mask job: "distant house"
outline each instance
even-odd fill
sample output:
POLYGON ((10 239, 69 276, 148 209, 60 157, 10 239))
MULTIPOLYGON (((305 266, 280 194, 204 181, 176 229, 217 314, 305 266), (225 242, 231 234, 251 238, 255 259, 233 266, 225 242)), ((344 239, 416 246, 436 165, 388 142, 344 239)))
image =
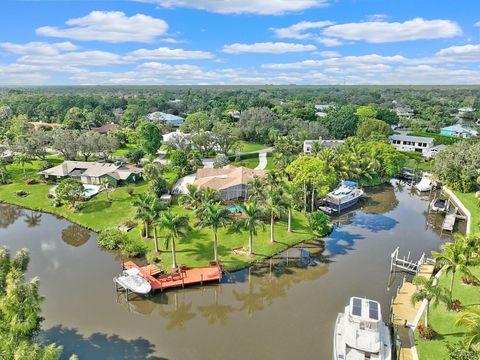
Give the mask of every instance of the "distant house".
POLYGON ((390 144, 394 146, 397 150, 401 151, 414 152, 422 153, 423 156, 428 157, 431 149, 434 145, 434 139, 432 138, 414 136, 406 135, 397 134, 389 136, 389 140, 390 144))
POLYGON ((465 113, 474 112, 474 109, 471 107, 461 107, 463 108, 458 108, 458 113, 460 114, 465 113))
POLYGON ((61 180, 67 178, 71 178, 79 180, 85 184, 100 184, 102 178, 108 178, 110 182, 116 186, 125 183, 130 183, 135 182, 141 179, 143 171, 141 168, 129 167, 122 165, 118 165, 107 163, 72 161, 65 161, 61 164, 38 173, 49 180, 61 180))
POLYGON ((203 168, 198 170, 195 179, 194 184, 199 189, 210 188, 219 192, 222 200, 227 200, 243 198, 244 200, 247 196, 247 185, 256 177, 263 177, 267 174, 265 170, 254 170, 244 167, 237 167, 228 165, 224 167, 216 169, 214 168, 203 168))
POLYGON ((440 130, 440 134, 442 135, 454 137, 466 138, 473 137, 478 135, 478 131, 474 129, 466 127, 462 125, 458 124, 450 126, 446 127, 445 127, 440 130))
POLYGON ((176 127, 178 127, 182 125, 184 121, 185 120, 181 117, 174 115, 161 112, 154 112, 147 115, 146 118, 149 121, 164 125, 170 125, 176 127))
POLYGON ((113 123, 108 123, 110 124, 105 124, 101 126, 96 128, 92 128, 92 131, 98 132, 104 134, 108 133, 117 129, 118 127, 118 125, 113 123))
POLYGON ((319 111, 314 114, 318 117, 321 117, 322 118, 327 116, 327 114, 328 113, 319 111))
POLYGON ((400 117, 404 117, 409 118, 413 117, 414 114, 414 110, 409 108, 399 107, 395 109, 396 114, 400 117))
POLYGON ((191 134, 185 133, 182 132, 177 129, 176 131, 168 133, 162 135, 163 139, 163 143, 172 147, 175 148, 178 146, 182 148, 191 147, 192 145, 191 134))
POLYGON ((60 123, 48 123, 40 121, 38 122, 29 122, 30 126, 31 124, 36 132, 41 127, 55 128, 60 127, 63 125, 60 123))
POLYGON ((443 144, 442 144, 435 146, 431 148, 426 157, 431 158, 435 157, 437 154, 437 153, 446 149, 447 149, 447 146, 443 144))
POLYGON ((230 110, 227 114, 227 116, 231 118, 233 120, 239 120, 240 118, 240 111, 236 110, 230 110))
POLYGON ((317 104, 316 106, 315 104, 315 109, 320 112, 324 112, 327 111, 333 107, 335 106, 331 104, 317 104))
POLYGON ((319 143, 320 147, 325 147, 332 148, 337 147, 343 144, 345 142, 342 140, 328 140, 321 139, 317 140, 305 140, 303 144, 303 152, 307 154, 310 154, 315 143, 319 143))

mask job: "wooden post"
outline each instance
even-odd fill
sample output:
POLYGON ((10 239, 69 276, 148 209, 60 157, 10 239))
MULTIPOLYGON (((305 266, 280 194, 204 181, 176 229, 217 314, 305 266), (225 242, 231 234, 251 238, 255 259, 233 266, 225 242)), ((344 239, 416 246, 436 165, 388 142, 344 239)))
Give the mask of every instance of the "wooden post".
POLYGON ((184 277, 182 276, 181 280, 182 278, 182 288, 184 288, 184 277))
POLYGON ((203 286, 203 274, 201 274, 201 286, 203 286))

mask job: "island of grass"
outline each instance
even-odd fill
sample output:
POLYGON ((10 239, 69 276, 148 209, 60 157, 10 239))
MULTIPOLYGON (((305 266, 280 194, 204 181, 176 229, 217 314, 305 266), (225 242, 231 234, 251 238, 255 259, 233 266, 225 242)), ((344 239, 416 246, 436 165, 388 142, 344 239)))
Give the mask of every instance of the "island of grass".
MULTIPOLYGON (((77 210, 73 211, 66 206, 54 207, 48 197, 49 191, 53 185, 41 183, 29 185, 25 185, 23 169, 19 164, 7 165, 7 169, 12 183, 0 186, 0 201, 39 211, 58 215, 98 233, 107 228, 114 228, 132 220, 135 216, 136 208, 131 204, 135 196, 146 192, 148 188, 148 183, 144 182, 111 190, 108 196, 103 192, 88 201, 81 203, 77 210), (17 196, 17 191, 24 191, 29 194, 24 197, 17 196)), ((303 214, 294 211, 292 225, 292 233, 287 231, 286 219, 279 220, 275 226, 276 243, 269 244, 270 235, 269 226, 259 230, 257 236, 253 238, 254 257, 234 253, 233 249, 248 247, 248 234, 244 232, 231 232, 226 229, 221 229, 218 234, 219 244, 219 258, 225 270, 231 271, 243 268, 254 262, 270 257, 294 245, 314 237, 303 214)), ((199 229, 194 226, 196 220, 193 212, 178 205, 172 205, 172 212, 188 216, 192 229, 186 233, 186 238, 177 242, 177 264, 192 267, 208 265, 213 258, 213 232, 209 229, 199 229)), ((154 244, 152 236, 147 239, 143 238, 143 226, 137 226, 127 233, 129 240, 142 242, 147 245, 150 252, 154 253, 154 244)), ((169 268, 172 262, 170 249, 166 249, 163 243, 163 233, 159 231, 160 259, 163 267, 169 268)), ((40 167, 40 161, 34 161, 25 165, 27 178, 34 178, 40 167)), ((60 159, 48 159, 54 164, 62 163, 60 159)))
MULTIPOLYGON (((416 348, 420 359, 425 359, 446 360, 450 359, 447 347, 447 344, 456 344, 462 342, 466 329, 462 327, 455 326, 455 322, 461 313, 447 309, 444 304, 439 304, 437 307, 431 306, 430 310, 429 321, 430 326, 437 332, 437 336, 431 340, 423 340, 419 338, 418 331, 415 331, 416 348)), ((478 307, 480 302, 480 287, 462 284, 460 275, 456 275, 456 284, 453 297, 459 300, 464 308, 472 307, 478 307)), ((451 280, 451 273, 446 274, 444 271, 439 278, 439 285, 448 288, 451 280)), ((471 267, 472 274, 477 277, 480 277, 480 266, 471 267)), ((419 323, 423 324, 423 316, 419 323)))

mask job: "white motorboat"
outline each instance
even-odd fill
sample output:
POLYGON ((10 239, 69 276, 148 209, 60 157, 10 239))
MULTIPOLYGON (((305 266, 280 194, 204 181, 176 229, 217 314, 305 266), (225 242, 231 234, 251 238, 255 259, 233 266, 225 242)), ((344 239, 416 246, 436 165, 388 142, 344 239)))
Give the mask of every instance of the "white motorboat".
POLYGON ((431 190, 432 188, 432 181, 431 174, 425 173, 424 173, 419 183, 415 185, 416 189, 421 192, 426 192, 431 190))
POLYGON ((338 314, 335 326, 333 357, 334 360, 362 360, 366 359, 377 360, 392 360, 392 343, 390 331, 382 320, 380 304, 376 301, 356 297, 352 297, 348 306, 345 307, 345 312, 338 314))
POLYGON ((448 204, 448 199, 442 198, 444 197, 440 197, 438 198, 434 198, 431 203, 430 205, 431 211, 438 212, 445 212, 448 208, 449 202, 448 204))
POLYGON ((130 291, 135 293, 144 295, 150 293, 151 289, 151 285, 148 280, 141 275, 139 269, 135 268, 129 268, 131 269, 124 270, 120 276, 114 278, 114 281, 120 285, 124 288, 130 291))
POLYGON ((356 204, 360 198, 360 197, 364 195, 364 191, 360 188, 356 182, 352 181, 342 181, 336 189, 331 192, 327 194, 326 201, 327 205, 333 210, 331 211, 339 212, 344 209, 356 204))

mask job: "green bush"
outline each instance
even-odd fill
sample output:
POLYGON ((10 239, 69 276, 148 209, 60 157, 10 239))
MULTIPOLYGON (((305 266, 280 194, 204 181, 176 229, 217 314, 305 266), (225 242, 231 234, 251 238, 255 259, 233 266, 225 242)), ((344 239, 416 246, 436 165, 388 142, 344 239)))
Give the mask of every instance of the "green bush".
POLYGON ((99 246, 105 249, 110 250, 115 250, 121 248, 127 241, 127 234, 118 229, 110 228, 111 229, 106 229, 101 232, 98 236, 97 240, 99 246))
POLYGON ((27 191, 23 190, 17 190, 15 193, 17 197, 25 197, 29 195, 29 193, 27 191))
POLYGON ((447 343, 446 346, 448 350, 450 360, 466 360, 479 359, 480 357, 480 352, 476 351, 473 349, 467 349, 467 345, 463 342, 459 342, 454 344, 447 343))
POLYGON ((144 256, 147 250, 147 248, 145 244, 137 240, 138 241, 127 241, 122 243, 121 248, 122 254, 126 257, 140 257, 144 256))
POLYGON ((311 213, 307 215, 307 219, 311 230, 319 236, 322 237, 326 235, 330 232, 331 228, 331 225, 329 221, 328 216, 324 213, 320 211, 316 211, 311 213))
POLYGON ((434 140, 435 145, 451 145, 463 139, 459 138, 458 138, 442 135, 438 133, 429 132, 424 130, 423 130, 418 131, 407 134, 411 136, 428 137, 433 138, 434 140))

